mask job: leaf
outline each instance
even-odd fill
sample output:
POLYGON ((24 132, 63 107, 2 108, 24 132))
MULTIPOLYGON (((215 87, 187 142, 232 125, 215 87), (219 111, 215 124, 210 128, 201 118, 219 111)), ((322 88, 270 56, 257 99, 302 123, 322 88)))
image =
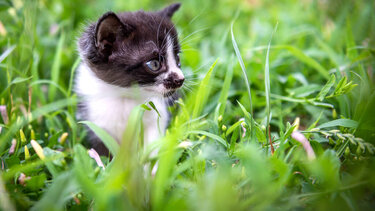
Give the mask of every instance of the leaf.
POLYGON ((0 63, 14 50, 16 46, 14 45, 12 46, 5 51, 0 55, 0 63))
POLYGON ((79 144, 78 144, 74 146, 74 174, 80 187, 88 194, 91 196, 93 196, 97 194, 97 188, 95 184, 95 172, 93 168, 93 166, 94 160, 89 157, 88 153, 86 148, 79 144))
POLYGON ((155 110, 158 115, 158 117, 162 117, 161 116, 158 110, 152 101, 147 102, 149 103, 149 104, 153 109, 154 110, 155 110))
POLYGON ((340 95, 342 93, 342 89, 347 83, 347 77, 342 77, 337 86, 336 87, 335 92, 334 90, 334 95, 340 95))
POLYGON ((346 37, 346 56, 353 62, 356 57, 357 57, 358 53, 355 47, 356 45, 353 33, 353 30, 351 24, 351 20, 352 19, 348 18, 346 20, 346 25, 345 30, 346 34, 345 39, 346 37))
POLYGON ((315 122, 310 125, 307 130, 311 130, 311 129, 315 128, 321 118, 323 114, 323 111, 322 111, 319 116, 315 121, 315 122))
POLYGON ((251 115, 242 104, 238 101, 237 102, 239 105, 245 116, 245 117, 248 121, 249 122, 253 121, 252 120, 251 116, 249 115, 251 115))
POLYGON ((218 61, 218 58, 211 66, 209 70, 201 82, 199 88, 195 97, 195 102, 192 117, 193 119, 199 116, 207 100, 209 93, 209 84, 210 80, 213 70, 216 65, 218 61))
POLYGON ((68 90, 67 92, 68 96, 71 96, 71 93, 73 88, 74 76, 78 66, 79 66, 81 62, 80 58, 77 58, 73 65, 71 69, 71 73, 69 83, 68 90))
POLYGON ((342 93, 345 94, 349 93, 352 89, 353 90, 357 85, 358 87, 358 84, 353 84, 352 85, 353 81, 351 81, 345 85, 342 89, 342 93))
POLYGON ((243 121, 244 120, 240 120, 235 123, 230 127, 228 129, 226 132, 226 136, 227 136, 233 132, 236 128, 240 126, 240 125, 243 121))
POLYGON ((325 85, 317 96, 316 98, 321 101, 323 101, 326 95, 327 95, 331 88, 334 84, 336 80, 336 78, 334 74, 332 74, 330 79, 329 80, 325 85))
MULTIPOLYGON (((63 32, 60 37, 57 46, 54 59, 53 62, 51 72, 51 81, 55 83, 55 84, 59 84, 60 73, 62 54, 63 50, 63 46, 65 39, 65 35, 63 32)), ((55 97, 56 88, 52 86, 49 89, 48 97, 51 102, 55 97)))
MULTIPOLYGON (((232 44, 236 54, 238 60, 240 64, 243 75, 243 77, 245 81, 249 99, 250 111, 251 116, 253 116, 253 107, 252 102, 251 91, 250 82, 247 75, 245 66, 240 52, 236 41, 234 36, 233 29, 234 22, 232 22, 231 26, 231 30, 232 44)), ((251 139, 254 139, 255 137, 255 131, 253 130, 254 126, 254 121, 251 117, 250 121, 251 123, 250 125, 251 129, 250 134, 251 132, 251 139)))
POLYGON ((270 104, 270 82, 269 63, 269 55, 271 43, 273 35, 277 29, 278 24, 276 24, 275 28, 272 34, 271 35, 270 42, 269 40, 266 56, 266 61, 264 73, 265 73, 265 80, 264 78, 265 88, 266 106, 266 136, 269 140, 269 126, 271 118, 270 109, 271 111, 270 104))
POLYGON ((304 52, 297 48, 293 46, 287 45, 277 45, 279 46, 274 46, 274 48, 280 48, 288 50, 290 53, 296 57, 302 62, 313 68, 319 72, 324 78, 329 79, 329 75, 328 70, 327 70, 320 64, 316 61, 305 54, 304 52))
POLYGON ((243 75, 243 77, 245 81, 248 94, 250 106, 250 110, 251 116, 253 113, 253 109, 251 96, 251 92, 250 83, 248 79, 247 73, 246 72, 246 68, 245 66, 240 52, 236 41, 234 36, 233 29, 234 22, 232 22, 231 26, 231 30, 232 44, 236 54, 238 60, 240 64, 243 75))
POLYGON ((219 125, 219 121, 218 118, 220 115, 219 114, 221 113, 219 113, 221 109, 222 105, 220 102, 219 102, 215 109, 214 116, 214 120, 217 125, 219 125))
POLYGON ((219 136, 206 131, 198 130, 194 130, 192 131, 188 131, 187 134, 199 134, 204 135, 211 138, 215 140, 221 144, 226 148, 227 148, 227 143, 224 139, 219 136))
POLYGON ((265 133, 263 131, 259 126, 255 125, 255 128, 256 136, 258 140, 258 142, 262 143, 266 143, 267 141, 265 133))
POLYGON ((43 188, 45 184, 46 180, 46 175, 45 173, 41 173, 41 174, 33 176, 29 179, 25 181, 26 183, 26 188, 32 191, 36 191, 43 188))
POLYGON ((338 119, 336 120, 330 121, 320 125, 320 126, 316 127, 322 129, 320 128, 334 127, 339 126, 351 128, 357 128, 358 124, 358 122, 353 120, 347 119, 338 119))
POLYGON ((119 145, 111 135, 110 135, 103 129, 93 123, 89 121, 83 121, 79 122, 79 123, 87 125, 101 140, 105 145, 113 156, 116 156, 118 152, 119 146, 119 145))
POLYGON ((0 96, 3 96, 6 91, 13 85, 25 82, 31 79, 32 77, 25 78, 19 77, 17 77, 11 81, 5 89, 1 92, 0 96))
POLYGON ((306 97, 315 92, 317 92, 321 90, 321 86, 316 84, 311 84, 309 85, 303 86, 293 89, 287 89, 287 92, 292 96, 299 97, 306 97))
MULTIPOLYGON (((42 197, 31 209, 31 211, 37 211, 42 210, 40 211, 57 210, 63 210, 66 203, 69 200, 74 196, 74 194, 78 193, 79 189, 75 181, 74 176, 70 170, 61 174, 56 178, 53 181, 51 185, 44 193, 42 197)), ((44 178, 39 178, 42 179, 44 178)))
POLYGON ((55 90, 56 88, 67 97, 68 97, 68 94, 66 90, 61 86, 54 82, 50 80, 41 79, 39 80, 33 81, 30 85, 30 87, 33 86, 40 84, 49 84, 50 86, 50 90, 53 86, 55 90))
POLYGON ((284 132, 283 137, 284 141, 285 139, 290 137, 292 133, 297 126, 297 124, 290 125, 289 121, 288 123, 287 121, 287 129, 285 133, 284 132))
POLYGON ((232 55, 226 72, 224 82, 221 90, 219 99, 219 103, 221 103, 221 106, 219 110, 219 114, 222 115, 224 114, 227 100, 228 98, 228 94, 232 80, 233 76, 233 69, 234 71, 233 64, 233 55, 232 55))
POLYGON ((52 161, 53 164, 57 166, 62 167, 64 166, 64 157, 62 152, 53 150, 52 149, 48 147, 44 147, 43 150, 44 153, 46 157, 50 157, 52 161))
POLYGON ((152 109, 145 104, 141 104, 141 107, 146 110, 151 111, 152 109))

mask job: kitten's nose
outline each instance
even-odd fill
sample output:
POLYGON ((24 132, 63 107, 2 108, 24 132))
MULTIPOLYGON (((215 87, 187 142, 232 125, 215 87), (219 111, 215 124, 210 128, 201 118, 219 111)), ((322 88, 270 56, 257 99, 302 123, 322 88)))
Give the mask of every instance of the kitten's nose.
POLYGON ((181 87, 185 79, 183 78, 181 79, 174 79, 174 82, 177 87, 181 87))
POLYGON ((165 87, 168 89, 176 89, 182 86, 183 83, 185 79, 183 78, 177 78, 179 77, 175 74, 170 74, 163 82, 165 87))

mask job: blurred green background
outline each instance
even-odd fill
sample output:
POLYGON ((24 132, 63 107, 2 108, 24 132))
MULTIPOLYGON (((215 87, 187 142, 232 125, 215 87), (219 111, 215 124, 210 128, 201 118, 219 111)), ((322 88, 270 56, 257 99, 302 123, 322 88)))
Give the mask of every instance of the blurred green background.
MULTIPOLYGON (((174 2, 155 0, 78 1, 58 0, 49 1, 21 0, 0 0, 0 105, 4 106, 9 122, 3 114, 0 119, 0 156, 1 160, 0 209, 18 209, 51 210, 74 209, 121 210, 125 209, 160 210, 228 210, 323 209, 366 210, 375 208, 374 178, 375 96, 374 91, 375 13, 375 0, 282 0, 278 1, 264 0, 197 0, 181 1, 182 7, 173 17, 182 47, 181 64, 187 79, 182 92, 183 97, 172 110, 174 117, 166 137, 160 141, 159 168, 155 176, 142 170, 144 165, 155 161, 148 154, 135 144, 141 130, 139 118, 132 118, 127 134, 129 138, 123 141, 115 158, 111 161, 103 157, 106 169, 100 169, 84 148, 85 128, 74 118, 77 100, 73 90, 74 72, 79 62, 76 42, 85 26, 94 21, 107 11, 159 10, 174 2), (316 154, 316 160, 309 160, 302 145, 290 136, 297 128, 305 135, 316 154), (47 159, 42 161, 29 142, 34 138, 42 147, 47 159), (250 81, 251 101, 247 91, 246 80, 250 81), (247 74, 242 73, 240 54, 247 74), (240 55, 235 53, 234 45, 238 45, 240 55), (20 182, 21 172, 28 178, 20 182), (25 148, 29 149, 30 157, 25 156, 25 148), (15 150, 10 150, 14 138, 15 150), (268 83, 271 90, 265 90, 268 83)), ((147 111, 135 110, 135 117, 147 111)))

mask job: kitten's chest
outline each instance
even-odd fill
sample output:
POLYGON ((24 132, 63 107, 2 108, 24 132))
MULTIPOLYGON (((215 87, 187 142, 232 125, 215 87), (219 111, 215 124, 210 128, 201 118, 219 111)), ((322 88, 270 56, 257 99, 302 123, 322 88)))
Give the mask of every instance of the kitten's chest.
MULTIPOLYGON (((109 98, 92 99, 87 102, 88 115, 88 119, 100 127, 104 129, 108 132, 118 141, 122 140, 122 137, 127 125, 129 117, 133 109, 137 106, 145 102, 141 102, 133 99, 121 98, 109 98)), ((155 105, 158 109, 158 110, 161 115, 160 119, 155 111, 145 111, 143 119, 145 135, 147 142, 148 137, 154 137, 154 139, 159 136, 160 136, 157 122, 159 121, 161 132, 165 129, 167 122, 167 115, 168 117, 167 109, 165 103, 160 100, 156 99, 151 99, 155 105)))
POLYGON ((87 104, 88 115, 88 119, 107 131, 118 140, 121 140, 122 132, 125 128, 130 114, 132 110, 138 104, 133 100, 127 100, 119 98, 118 99, 114 98, 100 98, 98 99, 93 99, 88 101, 87 104))

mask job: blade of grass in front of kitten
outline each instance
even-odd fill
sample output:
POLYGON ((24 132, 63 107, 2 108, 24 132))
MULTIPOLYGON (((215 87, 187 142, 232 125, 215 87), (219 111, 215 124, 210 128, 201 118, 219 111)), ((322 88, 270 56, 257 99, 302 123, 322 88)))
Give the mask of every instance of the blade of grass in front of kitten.
POLYGON ((51 185, 40 200, 32 207, 31 211, 46 210, 61 210, 65 207, 65 203, 66 203, 73 198, 75 194, 77 194, 80 190, 79 186, 77 186, 76 181, 71 179, 75 176, 72 171, 68 171, 58 175, 53 181, 51 185))
POLYGON ((119 148, 119 145, 111 135, 110 135, 103 129, 93 123, 89 121, 82 121, 78 123, 80 123, 84 124, 90 128, 102 141, 108 149, 113 156, 116 156, 119 148))
POLYGON ((79 144, 78 144, 73 147, 74 153, 73 159, 74 161, 73 166, 73 170, 77 182, 82 191, 83 192, 89 196, 94 197, 98 195, 98 189, 96 185, 95 184, 95 173, 93 168, 92 167, 92 160, 89 156, 86 148, 79 144))
POLYGON ((5 187, 5 185, 2 179, 2 175, 0 175, 0 208, 1 210, 14 211, 16 210, 13 205, 11 199, 10 201, 9 195, 5 187))

